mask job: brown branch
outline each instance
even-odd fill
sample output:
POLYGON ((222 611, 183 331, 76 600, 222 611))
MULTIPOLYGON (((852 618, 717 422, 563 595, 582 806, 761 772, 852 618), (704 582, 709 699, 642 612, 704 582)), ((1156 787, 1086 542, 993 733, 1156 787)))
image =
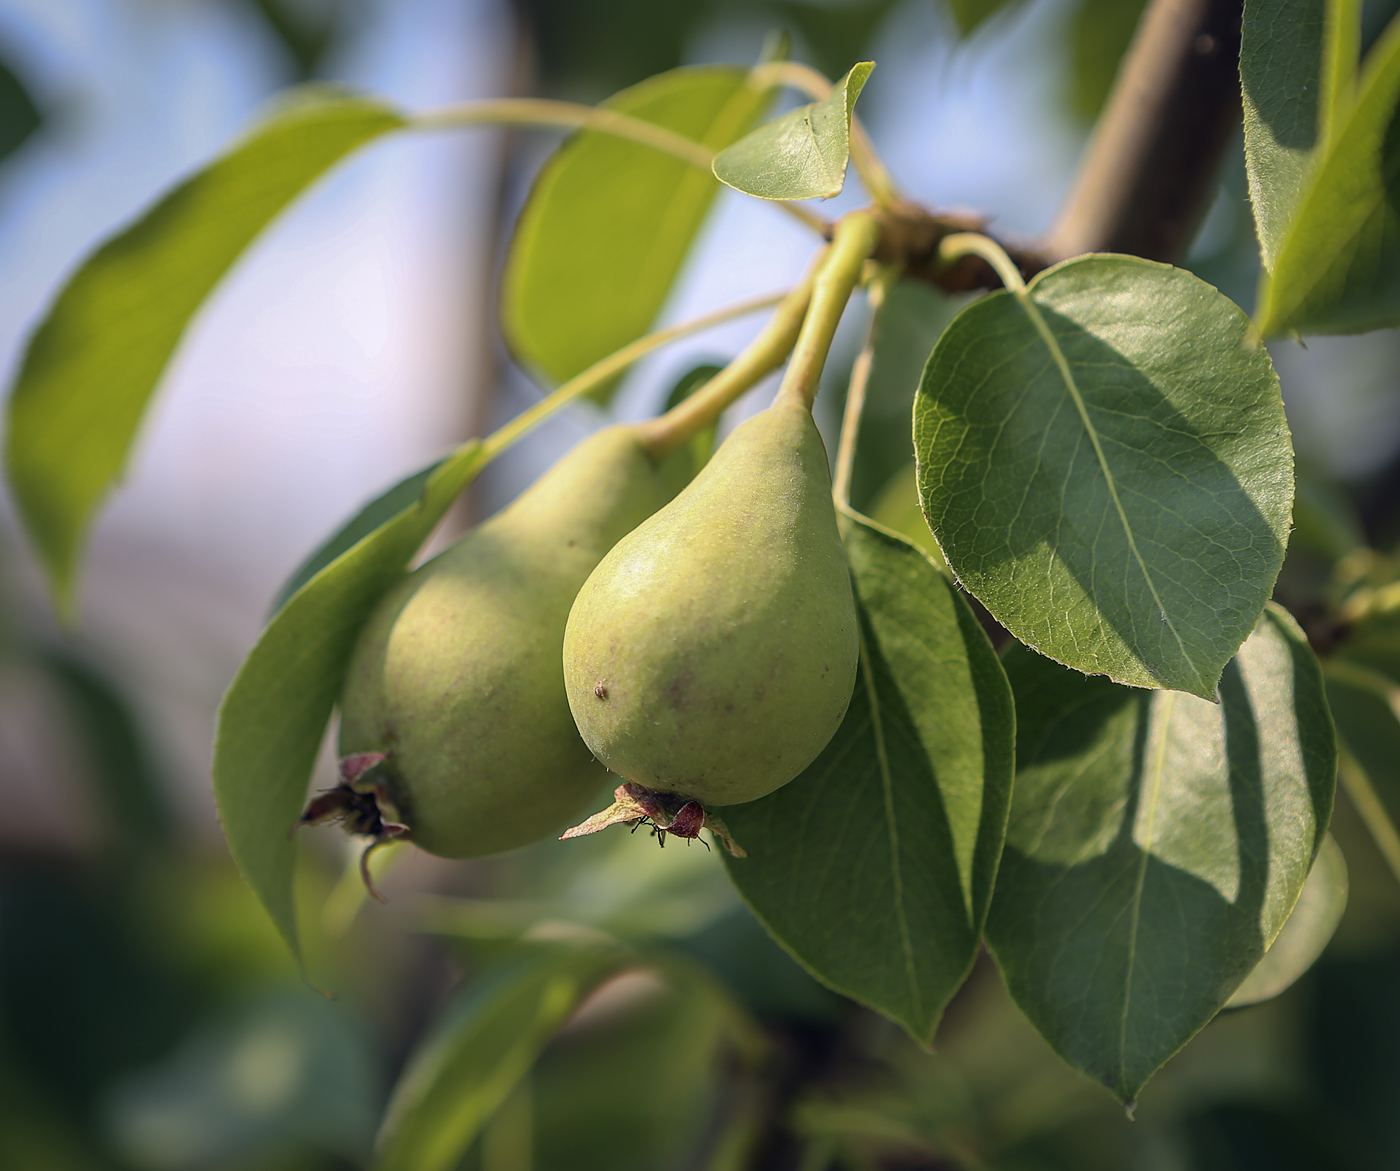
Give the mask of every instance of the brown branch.
POLYGON ((1153 0, 1144 14, 1062 213, 1042 245, 1052 261, 1092 251, 1122 252, 1168 262, 1181 260, 1214 194, 1219 165, 1242 114, 1238 70, 1242 0, 1153 0))
MULTIPOLYGON (((998 240, 1027 279, 1052 263, 1089 251, 1121 252, 1172 263, 1181 261, 1214 195, 1217 174, 1241 112, 1238 65, 1242 0, 1153 0, 1145 12, 1061 214, 1046 238, 1035 245, 998 240)), ((967 255, 950 267, 937 264, 937 247, 943 236, 962 231, 987 231, 984 219, 972 213, 938 213, 905 201, 881 213, 884 236, 877 260, 905 259, 907 274, 950 292, 998 288, 1002 283, 982 258, 967 255)))

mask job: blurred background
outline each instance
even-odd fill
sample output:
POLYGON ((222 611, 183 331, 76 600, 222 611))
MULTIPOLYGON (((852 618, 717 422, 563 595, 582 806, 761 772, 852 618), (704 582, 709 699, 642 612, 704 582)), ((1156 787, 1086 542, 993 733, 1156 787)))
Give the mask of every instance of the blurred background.
MULTIPOLYGON (((766 1096, 765 1167, 796 1167, 794 1150, 825 1152, 817 1168, 1395 1168, 1400 1156, 1400 890, 1344 800, 1334 827, 1351 867, 1351 905, 1323 961, 1280 999, 1218 1019, 1150 1084, 1131 1123, 1109 1094, 1061 1065, 1010 1004, 984 957, 927 1055, 891 1026, 820 988, 772 943, 736 900, 715 857, 617 834, 464 865, 403 851, 384 870, 388 906, 363 903, 337 833, 308 834, 306 888, 316 977, 338 994, 330 1001, 307 989, 225 854, 207 779, 216 706, 283 581, 314 546, 366 500, 470 434, 484 434, 541 395, 503 350, 494 327, 494 289, 505 242, 532 175, 558 136, 479 130, 401 136, 354 156, 274 224, 199 315, 159 393, 125 483, 101 515, 87 561, 81 630, 60 636, 8 501, 0 501, 0 1167, 169 1171, 363 1167, 389 1086, 450 993, 523 931, 606 931, 706 972, 705 993, 651 970, 610 982, 565 1030, 467 1159, 485 1171, 712 1168, 734 1103, 766 1096)), ((592 102, 677 63, 753 62, 770 29, 788 30, 795 55, 835 77, 861 58, 879 63, 860 104, 873 140, 909 196, 938 208, 975 208, 1003 238, 1032 238, 1051 224, 1141 9, 1141 0, 688 0, 0 0, 0 362, 11 379, 27 335, 74 264, 179 177, 216 155, 288 85, 315 80, 375 90, 414 110, 481 96, 537 94, 592 102)), ((1386 548, 1400 531, 1400 336, 1388 332, 1274 348, 1307 490, 1338 531, 1386 548)), ((793 282, 812 252, 810 236, 771 208, 726 191, 665 313, 673 321, 793 282)), ((1187 264, 1251 309, 1257 258, 1237 143, 1187 264)), ((457 528, 498 509, 605 414, 583 405, 553 420, 491 467, 452 520, 457 528)), ((732 356, 758 326, 745 320, 666 349, 631 373, 612 411, 624 419, 653 414, 687 369, 732 356)), ((916 369, 872 399, 871 453, 856 505, 897 510, 916 369)), ((1349 543, 1303 548, 1283 579, 1301 609, 1349 543)), ((911 320, 932 339, 957 306, 929 290, 911 320)), ((837 344, 832 389, 852 357, 854 328, 837 344)), ((1373 0, 1365 9, 1373 37, 1397 5, 1373 0)), ((771 383, 734 409, 758 410, 771 383)))

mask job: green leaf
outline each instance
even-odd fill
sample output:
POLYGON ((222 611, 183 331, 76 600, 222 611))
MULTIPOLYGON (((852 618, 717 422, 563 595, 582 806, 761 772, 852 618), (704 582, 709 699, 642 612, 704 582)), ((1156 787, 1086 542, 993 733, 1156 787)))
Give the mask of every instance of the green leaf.
POLYGON ((991 646, 953 584, 913 545, 852 513, 845 514, 844 536, 861 614, 862 660, 850 709, 830 745, 802 775, 765 799, 724 809, 724 818, 749 857, 724 859, 735 885, 773 935, 821 982, 897 1020, 921 1043, 929 1043, 945 1004, 963 980, 977 952, 1004 832, 1014 743, 1014 719, 1009 691, 991 646))
POLYGON ((1400 324, 1400 117, 1396 116, 1400 92, 1400 20, 1394 20, 1370 53, 1362 72, 1357 100, 1339 123, 1296 206, 1290 228, 1278 245, 1272 273, 1262 276, 1257 320, 1266 337, 1288 330, 1310 333, 1356 333, 1400 324))
POLYGON ((871 61, 856 64, 822 101, 803 106, 761 126, 714 156, 713 172, 723 183, 751 195, 772 200, 796 200, 833 197, 843 189, 850 149, 850 124, 855 102, 874 66, 871 61))
POLYGON ((544 1048, 591 990, 630 959, 621 948, 534 945, 481 986, 467 989, 448 1009, 445 1019, 413 1055, 393 1092, 378 1139, 374 1171, 453 1171, 484 1125, 533 1065, 544 1048))
POLYGON ((1069 28, 1071 62, 1067 78, 1069 104, 1074 113, 1087 122, 1097 119, 1116 79, 1122 59, 1132 41, 1146 0, 1079 0, 1069 28))
POLYGON ((987 933, 1009 991, 1059 1056, 1130 1102, 1153 1072, 1214 1016, 1260 961, 1292 911, 1331 816, 1337 753, 1318 664, 1292 617, 1271 604, 1221 680, 1219 705, 1186 695, 1125 689, 1101 678, 1084 678, 1014 645, 1003 661, 1017 700, 1017 785, 987 933))
POLYGON ((32 337, 10 400, 7 454, 10 478, 24 523, 39 550, 60 608, 71 610, 80 545, 102 498, 119 478, 145 408, 173 352, 197 310, 251 242, 297 196, 340 159, 369 140, 406 124, 399 113, 377 101, 318 88, 253 130, 239 145, 173 190, 137 222, 101 246, 71 278, 32 337))
POLYGON ((1350 659, 1338 657, 1328 662, 1326 670, 1327 694, 1340 741, 1370 781, 1385 810, 1393 821, 1400 817, 1400 687, 1382 671, 1350 659))
POLYGON ((1331 939, 1345 911, 1348 891, 1347 867, 1341 850, 1330 834, 1325 836, 1315 861, 1291 915, 1259 963, 1226 1003, 1226 1009, 1236 1009, 1271 999, 1287 989, 1316 962, 1331 939))
POLYGON ((1311 170, 1315 148, 1321 137, 1322 64, 1326 0, 1248 0, 1243 17, 1240 64, 1244 109, 1245 153, 1251 199, 1264 266, 1271 271, 1311 170))
MULTIPOLYGON (((719 187, 712 175, 685 162, 636 143, 599 132, 582 131, 568 139, 540 170, 515 230, 503 278, 501 326, 514 355, 546 382, 562 382, 647 332, 657 316, 719 187)), ((748 87, 746 71, 731 66, 675 69, 622 91, 603 106, 652 122, 714 148, 724 147, 752 127, 769 100, 767 92, 748 87)), ((601 402, 610 397, 615 381, 593 394, 601 402)))
MULTIPOLYGON (((895 474, 912 465, 914 453, 910 427, 911 410, 927 359, 944 329, 971 298, 945 295, 921 280, 907 279, 896 282, 884 297, 875 326, 873 356, 851 482, 851 502, 854 508, 881 521, 874 513, 875 502, 895 474)), ((918 529, 933 543, 921 515, 918 529)), ((917 487, 911 497, 918 510, 917 487)))
POLYGON ((302 563, 278 592, 269 614, 269 620, 316 574, 364 538, 420 499, 430 478, 444 461, 438 460, 402 480, 368 503, 329 538, 302 563))
POLYGON ((961 36, 967 37, 986 21, 1004 9, 1022 6, 1026 0, 947 0, 961 36))
POLYGON ((1072 260, 1040 273, 1023 296, 1001 291, 969 306, 946 330, 929 360, 915 406, 914 434, 924 512, 949 564, 964 586, 1017 638, 1063 664, 1134 686, 1178 689, 1212 699, 1220 672, 1253 628, 1281 567, 1293 495, 1292 454, 1277 379, 1244 314, 1218 291, 1183 270, 1126 256, 1098 255, 1072 260))
POLYGON ((221 822, 234 859, 299 960, 300 953, 293 896, 295 842, 288 836, 302 811, 307 785, 357 634, 378 600, 392 585, 485 461, 481 443, 472 440, 446 459, 429 475, 421 496, 320 570, 279 610, 240 669, 222 702, 214 745, 213 782, 221 822))

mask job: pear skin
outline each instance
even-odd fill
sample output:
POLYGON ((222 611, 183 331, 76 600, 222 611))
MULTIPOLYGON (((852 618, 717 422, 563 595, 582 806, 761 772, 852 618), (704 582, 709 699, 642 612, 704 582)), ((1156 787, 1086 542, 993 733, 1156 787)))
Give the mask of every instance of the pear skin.
POLYGON ((345 758, 384 754, 360 787, 376 785, 387 819, 407 826, 405 837, 431 853, 453 858, 492 854, 537 840, 562 826, 597 796, 608 775, 577 734, 565 695, 559 656, 566 620, 575 593, 614 543, 668 500, 664 479, 630 427, 615 426, 581 442, 514 502, 408 576, 386 595, 370 618, 352 655, 341 703, 340 751, 345 758))
POLYGON ((791 781, 818 756, 841 724, 852 694, 859 653, 857 618, 847 564, 837 527, 825 446, 805 405, 782 399, 733 431, 696 479, 669 504, 619 542, 594 570, 574 601, 564 639, 564 671, 570 707, 585 742, 607 767, 632 785, 717 806, 753 801, 791 781))

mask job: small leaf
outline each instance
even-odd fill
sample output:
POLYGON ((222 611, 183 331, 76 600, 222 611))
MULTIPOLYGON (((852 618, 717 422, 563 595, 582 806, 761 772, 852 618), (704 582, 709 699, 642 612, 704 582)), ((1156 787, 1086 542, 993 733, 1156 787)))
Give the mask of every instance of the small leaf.
POLYGON ((1329 833, 1325 838, 1291 915, 1260 962, 1225 1004, 1226 1009, 1235 1009, 1269 1000, 1285 991, 1314 964, 1330 941, 1345 911, 1348 891, 1348 878, 1345 860, 1340 848, 1329 833))
POLYGON ((444 461, 438 460, 398 482, 366 505, 329 538, 302 563, 278 592, 269 614, 269 620, 316 574, 364 538, 420 499, 430 478, 444 461))
POLYGON ((60 608, 71 609, 79 547, 100 502, 121 474, 145 407, 184 331, 203 302, 252 241, 294 198, 340 159, 369 140, 405 124, 398 112, 376 101, 318 89, 256 128, 242 143, 177 187, 135 224, 101 246, 70 279, 31 338, 9 405, 8 470, 24 524, 40 552, 60 608))
POLYGON ((1293 495, 1292 454, 1278 383, 1267 354, 1253 342, 1248 318, 1224 296, 1186 271, 1130 257, 1100 254, 1056 265, 1032 281, 1024 297, 1000 292, 968 306, 946 330, 929 360, 915 406, 914 432, 923 508, 948 563, 963 585, 1017 638, 1060 663, 1135 686, 1178 689, 1212 699, 1220 672, 1254 627, 1281 566, 1293 495))
POLYGON ((1326 0, 1249 0, 1245 6, 1241 37, 1240 68, 1243 94, 1245 152, 1250 194, 1263 263, 1271 271, 1311 170, 1315 149, 1321 138, 1322 63, 1326 0))
POLYGON ((1014 645, 1004 660, 1018 707, 1017 772, 1010 822, 987 933, 1009 991, 1061 1058, 1130 1102, 1153 1072, 1214 1016, 1260 961, 1292 911, 1331 816, 1337 753, 1318 664, 1292 618, 1272 603, 1220 681, 1220 704, 1169 692, 1141 692, 1065 670, 1014 645))
POLYGON ((1340 741, 1369 780, 1384 810, 1393 822, 1400 819, 1400 687, 1383 672, 1348 659, 1338 657, 1328 661, 1325 672, 1328 698, 1340 741))
POLYGON ((433 1034, 414 1052, 392 1095, 377 1142, 374 1171, 453 1171, 485 1124, 535 1062, 543 1049, 594 987, 630 960, 624 949, 535 944, 483 985, 460 993, 433 1034))
POLYGON ((851 117, 856 100, 874 66, 870 61, 856 64, 822 101, 803 106, 763 125, 714 156, 713 173, 726 184, 748 194, 771 200, 796 200, 833 197, 842 191, 849 157, 851 117))
POLYGON ((765 799, 723 810, 748 859, 724 859, 735 885, 773 935, 822 982, 900 1022, 920 1042, 929 1043, 944 1007, 966 975, 976 954, 1004 834, 1015 726, 1008 688, 990 644, 955 587, 912 544, 848 512, 843 532, 862 618, 862 661, 851 706, 832 742, 803 774, 765 799))
POLYGON ((1290 329, 1305 333, 1354 333, 1400 325, 1400 115, 1400 19, 1395 19, 1368 55, 1355 104, 1339 123, 1297 204, 1290 228, 1279 245, 1272 274, 1262 276, 1257 318, 1261 332, 1268 337, 1290 329))
MULTIPOLYGON (((539 171, 513 236, 503 278, 501 326, 513 353, 547 383, 562 382, 644 334, 656 319, 720 185, 702 169, 642 145, 599 132, 583 131, 569 138, 539 171)), ((746 71, 730 66, 674 69, 623 91, 604 103, 604 107, 650 121, 715 149, 726 145, 750 129, 770 100, 766 92, 748 86, 746 71)), ((616 382, 595 392, 593 398, 606 402, 616 382)))
POLYGON ((279 610, 240 669, 222 702, 214 746, 213 781, 220 818, 234 859, 295 954, 301 959, 292 891, 296 844, 288 835, 302 811, 308 781, 360 627, 382 595, 393 584, 484 462, 482 444, 472 440, 442 462, 429 477, 420 497, 322 568, 279 610))

